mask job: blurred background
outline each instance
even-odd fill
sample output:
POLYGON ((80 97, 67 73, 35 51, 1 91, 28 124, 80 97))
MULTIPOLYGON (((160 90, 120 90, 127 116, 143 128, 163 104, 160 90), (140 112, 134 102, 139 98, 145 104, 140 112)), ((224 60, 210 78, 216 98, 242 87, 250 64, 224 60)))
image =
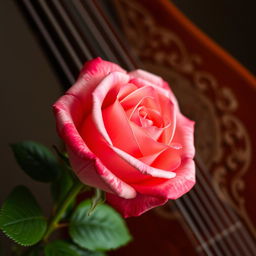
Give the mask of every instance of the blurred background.
POLYGON ((254 32, 256 24, 255 12, 256 10, 256 2, 252 0, 247 1, 237 0, 206 0, 208 1, 200 0, 193 1, 181 0, 173 0, 172 2, 203 31, 221 46, 237 59, 253 73, 256 75, 256 52, 255 48, 256 42, 256 36, 254 32))
MULTIPOLYGON (((48 58, 20 9, 15 1, 0 0, 0 54, 1 58, 0 77, 0 94, 1 124, 1 139, 0 148, 1 162, 0 183, 0 204, 15 185, 22 184, 28 185, 34 192, 47 214, 51 206, 47 186, 32 181, 19 169, 12 156, 9 144, 24 140, 33 140, 38 141, 50 147, 54 144, 60 144, 55 131, 55 124, 50 106, 61 94, 61 85, 50 63, 48 58)), ((201 29, 237 59, 256 76, 256 37, 255 30, 256 20, 255 16, 256 6, 256 1, 232 0, 198 0, 194 1, 180 0, 173 0, 177 7, 186 15, 201 29)))

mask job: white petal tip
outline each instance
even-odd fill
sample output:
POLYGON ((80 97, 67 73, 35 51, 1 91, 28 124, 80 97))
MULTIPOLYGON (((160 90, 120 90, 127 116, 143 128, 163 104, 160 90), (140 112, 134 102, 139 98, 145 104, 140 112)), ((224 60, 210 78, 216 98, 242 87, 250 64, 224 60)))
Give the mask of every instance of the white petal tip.
POLYGON ((175 178, 176 177, 176 173, 174 172, 169 172, 167 170, 164 176, 166 176, 163 178, 169 178, 167 179, 175 178))
POLYGON ((148 175, 152 175, 154 177, 169 179, 175 178, 176 177, 176 173, 174 172, 166 171, 158 169, 154 169, 156 168, 153 169, 157 171, 156 172, 152 172, 152 173, 148 175))

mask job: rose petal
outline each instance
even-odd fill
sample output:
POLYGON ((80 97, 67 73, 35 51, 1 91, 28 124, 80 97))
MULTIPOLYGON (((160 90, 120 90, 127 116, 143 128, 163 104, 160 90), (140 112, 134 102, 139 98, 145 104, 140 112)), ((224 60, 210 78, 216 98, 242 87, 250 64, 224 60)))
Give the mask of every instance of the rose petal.
POLYGON ((128 73, 125 70, 118 65, 112 62, 107 61, 103 60, 99 57, 98 57, 86 62, 80 72, 79 77, 79 78, 87 76, 90 76, 91 79, 97 79, 99 75, 104 77, 110 73, 116 71, 124 73, 128 73))
POLYGON ((118 93, 117 97, 119 100, 120 101, 125 97, 130 94, 134 91, 138 89, 134 84, 129 83, 121 87, 120 91, 118 93))
POLYGON ((139 158, 139 160, 146 164, 150 166, 162 152, 163 152, 167 149, 163 149, 163 150, 153 154, 145 156, 139 158))
POLYGON ((114 195, 110 194, 107 193, 106 198, 107 198, 107 202, 125 217, 125 218, 134 216, 138 216, 151 209, 155 207, 160 206, 164 204, 168 201, 168 199, 159 197, 147 196, 148 195, 137 194, 136 198, 132 199, 124 199, 114 195))
POLYGON ((64 95, 53 105, 54 115, 55 113, 57 129, 60 135, 61 135, 61 131, 63 127, 66 123, 75 123, 78 127, 82 121, 84 113, 83 112, 83 107, 81 106, 81 102, 77 98, 72 95, 64 95))
POLYGON ((161 94, 167 98, 168 98, 172 101, 171 91, 156 85, 156 84, 153 83, 149 81, 139 78, 132 78, 130 81, 130 83, 132 83, 136 85, 136 86, 140 88, 142 87, 149 86, 155 89, 156 92, 161 94))
POLYGON ((137 78, 145 80, 156 85, 158 85, 157 86, 169 91, 170 92, 170 96, 169 94, 171 100, 177 107, 179 109, 177 100, 172 91, 168 83, 165 81, 160 77, 156 75, 146 71, 138 69, 138 70, 133 71, 128 73, 131 78, 137 78))
MULTIPOLYGON (((135 197, 137 193, 136 192, 132 187, 118 178, 110 171, 105 167, 99 159, 96 159, 96 162, 97 172, 101 179, 105 182, 106 186, 110 188, 112 193, 116 195, 125 199, 130 199, 135 197)), ((86 172, 84 176, 88 177, 86 172)))
POLYGON ((138 69, 128 73, 131 78, 139 78, 147 81, 156 85, 160 87, 164 87, 164 82, 162 78, 156 75, 149 72, 142 70, 138 69))
POLYGON ((98 130, 107 142, 108 142, 111 146, 112 144, 111 140, 105 128, 103 119, 102 115, 102 111, 101 108, 104 100, 107 94, 110 90, 112 88, 118 88, 122 87, 120 86, 127 83, 129 79, 128 75, 122 73, 116 72, 112 72, 114 73, 111 73, 103 79, 96 89, 94 90, 93 95, 93 99, 92 116, 94 123, 95 123, 98 130))
POLYGON ((169 147, 157 153, 139 158, 139 160, 145 163, 146 164, 156 168, 171 171, 175 171, 176 173, 176 169, 180 166, 181 162, 181 159, 179 149, 177 149, 173 147, 169 147))
POLYGON ((153 140, 161 142, 161 140, 159 140, 160 136, 163 134, 164 130, 169 128, 170 124, 162 128, 159 128, 155 126, 144 127, 143 129, 145 130, 146 134, 148 134, 153 140))
POLYGON ((170 147, 163 151, 154 161, 151 165, 151 166, 156 168, 165 170, 172 171, 176 172, 176 170, 180 165, 181 163, 180 150, 175 149, 170 147))
POLYGON ((195 183, 195 179, 194 170, 195 170, 194 161, 190 159, 186 159, 181 167, 179 168, 177 178, 158 184, 156 184, 156 178, 147 184, 143 181, 143 185, 139 185, 135 184, 134 187, 138 192, 136 198, 132 199, 125 200, 113 195, 107 194, 107 201, 116 209, 123 214, 124 217, 138 216, 150 209, 164 204, 170 199, 177 199, 192 188, 195 183), (144 194, 145 191, 148 194, 144 194))
MULTIPOLYGON (((175 177, 177 173, 169 171, 156 168, 149 166, 145 164, 141 161, 135 158, 123 151, 117 148, 112 146, 112 149, 124 160, 130 165, 138 170, 141 174, 148 175, 159 178, 171 179, 175 177)), ((137 181, 132 181, 135 182, 137 181)))
POLYGON ((162 150, 167 148, 167 146, 154 140, 149 136, 145 133, 144 128, 142 128, 132 122, 130 122, 130 126, 136 139, 141 152, 144 156, 149 155, 162 151, 162 150))
POLYGON ((192 121, 187 118, 180 113, 178 113, 177 116, 177 121, 176 128, 174 136, 172 140, 172 143, 177 143, 182 145, 182 150, 181 154, 182 158, 193 158, 195 154, 194 139, 194 121, 192 121))
POLYGON ((162 119, 164 120, 166 128, 163 132, 161 138, 158 140, 165 144, 170 144, 170 143, 172 140, 176 130, 176 119, 177 111, 178 111, 175 105, 168 99, 164 96, 162 95, 158 95, 158 100, 159 104, 161 107, 161 111, 162 119))
POLYGON ((141 126, 142 124, 141 125, 141 120, 139 112, 140 105, 147 103, 149 102, 147 101, 151 101, 153 100, 150 96, 146 96, 142 98, 136 105, 131 108, 127 110, 126 109, 126 114, 129 119, 130 120, 137 124, 137 125, 141 126))
POLYGON ((92 93, 97 86, 103 78, 109 74, 109 73, 117 71, 126 74, 126 71, 122 69, 122 68, 115 64, 107 61, 105 61, 100 58, 96 58, 92 60, 87 62, 86 62, 81 72, 80 73, 79 77, 75 84, 65 93, 68 95, 72 95, 80 100, 82 105, 82 110, 85 116, 90 110, 92 105, 92 93))
POLYGON ((146 97, 149 97, 154 98, 155 95, 154 90, 151 86, 144 86, 146 87, 142 87, 134 91, 130 94, 128 95, 120 101, 121 104, 125 110, 131 108, 132 108, 138 104, 143 99, 146 97))
POLYGON ((156 95, 155 93, 155 100, 161 108, 161 111, 162 119, 165 120, 165 125, 169 125, 167 129, 164 130, 163 134, 160 138, 159 140, 165 144, 169 144, 171 141, 173 137, 176 125, 175 121, 176 119, 175 114, 176 116, 176 112, 180 112, 176 101, 174 96, 170 90, 167 90, 161 87, 160 87, 140 78, 135 78, 129 81, 139 87, 150 86, 154 88, 157 93, 156 95))
POLYGON ((113 104, 105 109, 104 109, 102 113, 106 130, 114 146, 115 146, 136 157, 140 157, 141 153, 137 142, 135 138, 127 117, 125 112, 119 102, 119 101, 116 100, 113 104))
POLYGON ((140 183, 132 184, 136 191, 142 194, 152 196, 158 196, 170 199, 176 199, 178 198, 190 190, 194 186, 195 182, 195 162, 191 159, 183 159, 180 166, 175 170, 176 174, 176 178, 167 180, 165 179, 150 179, 140 183))

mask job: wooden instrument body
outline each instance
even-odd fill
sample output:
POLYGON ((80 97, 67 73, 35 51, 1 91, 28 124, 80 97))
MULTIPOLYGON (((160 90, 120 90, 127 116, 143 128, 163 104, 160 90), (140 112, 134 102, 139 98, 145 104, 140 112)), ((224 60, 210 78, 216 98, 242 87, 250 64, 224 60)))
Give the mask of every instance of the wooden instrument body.
MULTIPOLYGON (((213 178, 213 185, 221 200, 230 205, 235 210, 255 238, 256 210, 254 202, 255 193, 256 161, 253 157, 256 153, 256 136, 255 132, 256 122, 252 115, 256 107, 255 103, 256 95, 256 79, 234 59, 205 35, 180 13, 173 4, 163 0, 157 2, 142 0, 138 1, 128 0, 115 1, 125 36, 143 65, 146 69, 163 77, 168 81, 178 98, 183 113, 196 121, 196 133, 195 137, 197 150, 197 154, 201 157, 207 170, 213 178)), ((114 255, 138 255, 142 253, 146 255, 194 255, 195 241, 193 241, 193 233, 189 235, 181 217, 175 210, 160 208, 136 219, 127 219, 134 236, 134 242, 114 255)))
MULTIPOLYGON (((231 57, 202 33, 192 24, 167 0, 152 1, 144 0, 120 0, 114 1, 120 20, 119 26, 124 33, 125 40, 142 63, 142 67, 165 78, 170 84, 178 99, 183 113, 196 121, 196 133, 195 137, 197 153, 204 164, 204 170, 212 176, 212 185, 221 200, 234 209, 251 235, 255 237, 256 208, 253 202, 255 193, 255 178, 256 160, 252 157, 255 155, 256 137, 255 129, 256 122, 253 117, 255 106, 256 79, 231 57)), ((194 235, 175 206, 171 202, 165 206, 155 209, 137 218, 131 218, 127 220, 134 238, 133 242, 117 251, 110 253, 116 256, 145 255, 149 256, 190 255, 196 255, 195 247, 199 253, 204 253, 194 235)), ((56 32, 56 27, 52 23, 46 10, 57 16, 55 21, 64 32, 69 27, 58 11, 57 3, 63 1, 52 1, 33 1, 34 6, 48 18, 49 31, 56 32)), ((74 52, 80 52, 79 42, 73 39, 74 35, 70 29, 67 39, 73 42, 70 47, 74 47, 74 52)), ((216 232, 211 234, 213 239, 221 232, 226 231, 228 235, 232 233, 231 226, 224 226, 216 232)), ((64 47, 59 49, 63 55, 66 50, 60 35, 53 39, 59 48, 63 43, 64 47)), ((76 62, 66 58, 75 77, 77 71, 76 62)), ((78 61, 85 61, 88 56, 81 51, 78 61)), ((76 0, 74 5, 84 9, 81 1, 76 0)), ((70 1, 63 0, 66 6, 72 5, 70 1)), ((93 58, 97 54, 104 58, 106 57, 98 54, 96 49, 93 53, 93 58)), ((82 35, 84 31, 77 29, 77 34, 82 35)), ((209 200, 208 210, 212 208, 209 200)), ((72 82, 72 76, 68 83, 72 82)))

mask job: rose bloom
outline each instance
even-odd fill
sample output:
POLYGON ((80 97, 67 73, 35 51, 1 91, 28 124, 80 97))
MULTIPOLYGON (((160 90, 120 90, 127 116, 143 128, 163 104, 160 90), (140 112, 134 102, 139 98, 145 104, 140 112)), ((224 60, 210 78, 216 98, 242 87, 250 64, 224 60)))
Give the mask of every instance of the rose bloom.
POLYGON ((177 199, 192 188, 195 183, 195 165, 193 159, 195 152, 193 140, 194 122, 181 115, 177 101, 167 83, 157 76, 142 70, 136 70, 128 73, 116 64, 97 58, 85 63, 76 83, 53 105, 57 124, 57 128, 60 136, 65 142, 72 167, 81 182, 105 191, 108 203, 118 210, 124 217, 137 216, 154 207, 162 205, 170 199, 177 199))

